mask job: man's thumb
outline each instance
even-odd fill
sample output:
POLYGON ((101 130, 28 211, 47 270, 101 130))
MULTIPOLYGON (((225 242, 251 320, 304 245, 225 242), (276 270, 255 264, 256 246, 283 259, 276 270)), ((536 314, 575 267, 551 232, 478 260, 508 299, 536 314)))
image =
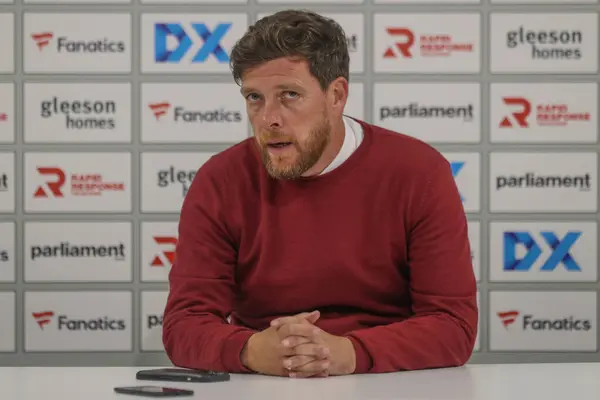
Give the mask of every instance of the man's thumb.
POLYGON ((314 324, 319 318, 320 316, 320 311, 319 313, 318 309, 307 314, 307 316, 305 317, 309 322, 314 324))

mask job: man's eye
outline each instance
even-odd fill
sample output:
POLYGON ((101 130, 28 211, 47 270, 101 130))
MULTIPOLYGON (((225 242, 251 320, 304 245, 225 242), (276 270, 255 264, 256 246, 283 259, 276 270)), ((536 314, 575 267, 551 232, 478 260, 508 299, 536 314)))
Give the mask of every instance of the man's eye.
POLYGON ((298 94, 296 92, 288 91, 284 93, 286 94, 285 95, 289 97, 294 98, 298 96, 298 94))

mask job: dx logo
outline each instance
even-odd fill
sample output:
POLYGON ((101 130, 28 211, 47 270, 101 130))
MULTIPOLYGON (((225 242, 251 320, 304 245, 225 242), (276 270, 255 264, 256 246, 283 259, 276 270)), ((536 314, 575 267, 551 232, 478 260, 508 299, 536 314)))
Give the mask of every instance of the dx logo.
MULTIPOLYGON (((540 258, 543 253, 541 246, 530 233, 523 231, 508 231, 503 233, 504 247, 504 262, 503 266, 505 271, 529 271, 540 258), (521 258, 516 257, 518 249, 525 250, 525 255, 521 258)), ((581 231, 569 231, 561 240, 554 232, 546 231, 541 231, 540 235, 543 239, 550 252, 548 256, 539 268, 540 271, 554 271, 561 263, 567 271, 581 271, 580 265, 576 262, 571 253, 572 248, 580 237, 582 233, 581 231)))
POLYGON ((154 61, 160 63, 179 63, 183 58, 193 48, 195 43, 201 42, 200 46, 192 57, 191 63, 204 63, 212 54, 219 63, 228 63, 230 58, 221 45, 222 40, 231 27, 232 23, 220 23, 212 31, 203 23, 193 23, 189 24, 193 32, 194 40, 181 24, 177 23, 154 23, 154 61))
MULTIPOLYGON (((463 168, 464 168, 465 162, 459 162, 455 161, 450 163, 452 174, 455 180, 457 177, 463 168)), ((464 196, 460 192, 460 197, 462 202, 466 201, 465 200, 464 196)))

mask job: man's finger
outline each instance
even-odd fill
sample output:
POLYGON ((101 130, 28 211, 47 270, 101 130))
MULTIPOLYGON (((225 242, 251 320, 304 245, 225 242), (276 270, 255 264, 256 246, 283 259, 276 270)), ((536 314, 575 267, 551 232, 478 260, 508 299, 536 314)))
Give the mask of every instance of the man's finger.
POLYGON ((293 348, 299 345, 303 344, 312 343, 310 339, 305 337, 299 336, 290 336, 283 339, 281 343, 278 345, 278 349, 285 355, 293 355, 294 353, 293 348))
POLYGON ((282 361, 282 364, 285 369, 292 371, 302 367, 306 364, 315 361, 314 357, 301 355, 292 355, 294 356, 284 357, 282 361))
POLYGON ((291 336, 301 336, 309 339, 313 342, 318 343, 323 343, 323 340, 321 336, 321 330, 313 325, 305 324, 285 324, 279 328, 277 332, 282 341, 291 336))
MULTIPOLYGON (((329 369, 330 364, 328 360, 314 360, 305 363, 300 366, 294 367, 290 370, 290 377, 298 378, 311 376, 321 374, 329 369)), ((295 356, 288 359, 292 359, 296 357, 306 357, 304 356, 295 356)))
POLYGON ((320 311, 313 311, 311 312, 307 312, 301 313, 291 316, 277 318, 271 321, 270 325, 274 327, 279 327, 285 324, 297 323, 301 323, 304 319, 313 325, 320 316, 320 311))
POLYGON ((283 349, 283 355, 288 356, 296 355, 303 356, 312 356, 313 358, 324 359, 328 357, 330 353, 329 348, 323 345, 312 343, 307 343, 305 344, 301 344, 294 347, 288 347, 283 349))
POLYGON ((329 374, 326 370, 322 372, 317 374, 310 373, 296 372, 290 372, 289 375, 292 378, 324 378, 329 376, 329 374))

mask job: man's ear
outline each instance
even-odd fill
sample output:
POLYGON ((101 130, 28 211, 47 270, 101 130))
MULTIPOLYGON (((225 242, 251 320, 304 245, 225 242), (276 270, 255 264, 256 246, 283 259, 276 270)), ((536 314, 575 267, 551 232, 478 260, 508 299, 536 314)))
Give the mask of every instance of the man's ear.
POLYGON ((349 93, 349 83, 345 78, 339 77, 330 84, 330 88, 329 90, 331 98, 330 99, 332 108, 339 114, 342 114, 346 105, 349 93))

